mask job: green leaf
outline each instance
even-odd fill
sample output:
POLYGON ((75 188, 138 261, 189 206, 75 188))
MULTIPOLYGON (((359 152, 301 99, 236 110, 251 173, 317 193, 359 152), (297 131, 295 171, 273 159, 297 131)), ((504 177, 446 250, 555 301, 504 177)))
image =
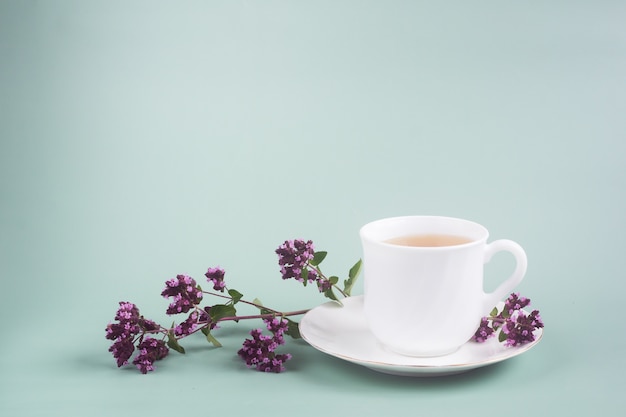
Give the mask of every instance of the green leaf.
POLYGON ((228 292, 232 299, 232 304, 235 304, 240 301, 243 296, 243 294, 234 289, 229 289, 228 292))
POLYGON ((211 343, 214 347, 222 347, 222 345, 209 331, 206 335, 207 341, 211 343))
POLYGON ((290 336, 294 339, 300 339, 301 335, 299 331, 299 324, 296 322, 289 319, 285 317, 285 318, 288 322, 288 328, 286 332, 285 333, 290 336))
POLYGON ((224 304, 217 304, 210 307, 209 313, 211 320, 215 323, 224 318, 229 317, 236 317, 236 311, 235 307, 231 304, 226 305, 224 304))
POLYGON ((496 317, 498 315, 498 311, 497 307, 495 307, 491 310, 490 315, 492 317, 496 317))
POLYGON ((208 326, 204 326, 206 327, 201 328, 201 332, 206 336, 207 341, 214 345, 216 347, 222 347, 221 343, 210 333, 210 329, 208 326))
POLYGON ((324 296, 332 300, 337 302, 342 305, 343 305, 341 302, 337 297, 332 288, 330 288, 324 292, 324 296))
POLYGON ((325 251, 317 251, 319 252, 315 252, 313 258, 309 263, 313 266, 318 266, 324 260, 327 255, 327 252, 325 251))
POLYGON ((307 285, 309 272, 308 268, 303 268, 301 272, 301 277, 303 280, 303 285, 305 286, 307 285))
POLYGON ((263 304, 260 299, 256 298, 251 302, 254 304, 259 305, 257 306, 262 306, 263 304))
POLYGON ((179 344, 173 331, 174 330, 169 330, 168 335, 167 346, 174 350, 175 350, 180 353, 183 354, 185 353, 185 349, 179 344))
POLYGON ((507 339, 507 335, 502 331, 501 330, 498 336, 498 338, 499 342, 503 342, 507 339))
POLYGON ((360 258, 353 266, 349 271, 349 278, 344 281, 344 291, 347 295, 351 295, 351 291, 361 271, 362 265, 362 261, 360 258))
POLYGON ((354 279, 357 278, 360 273, 362 266, 362 261, 360 258, 353 266, 349 271, 349 277, 350 279, 354 279))
POLYGON ((329 281, 332 285, 336 285, 338 283, 339 279, 337 276, 332 276, 328 278, 329 281))

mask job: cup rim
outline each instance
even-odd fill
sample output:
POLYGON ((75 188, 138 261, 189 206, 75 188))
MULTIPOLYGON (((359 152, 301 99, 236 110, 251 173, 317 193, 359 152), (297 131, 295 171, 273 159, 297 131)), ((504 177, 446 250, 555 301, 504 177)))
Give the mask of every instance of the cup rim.
MULTIPOLYGON (((407 215, 403 216, 397 216, 378 219, 367 223, 360 228, 359 234, 362 240, 373 244, 407 250, 447 250, 464 248, 485 243, 489 236, 488 230, 480 224, 470 220, 456 217, 433 215, 407 215), (428 222, 435 225, 446 224, 446 227, 452 227, 453 224, 458 225, 464 225, 467 231, 469 228, 473 233, 458 233, 467 236, 471 241, 467 243, 443 246, 406 246, 389 243, 384 241, 403 234, 399 233, 388 234, 383 238, 376 238, 371 235, 376 232, 371 231, 384 224, 395 223, 395 228, 399 224, 414 220, 418 220, 421 222, 428 222)), ((445 233, 443 232, 427 231, 421 233, 445 233)), ((455 234, 447 232, 446 234, 455 234)), ((409 232, 404 234, 412 234, 409 232)))

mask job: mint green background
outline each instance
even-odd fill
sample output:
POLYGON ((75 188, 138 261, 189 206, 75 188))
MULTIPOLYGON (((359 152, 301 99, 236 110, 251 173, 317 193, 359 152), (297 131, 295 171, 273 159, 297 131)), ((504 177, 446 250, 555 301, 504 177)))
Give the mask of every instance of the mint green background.
MULTIPOLYGON (((517 414, 616 415, 626 404, 626 347, 623 262, 626 245, 626 3, 617 1, 497 1, 469 2, 347 1, 198 1, 164 2, 1 1, 0 6, 0 248, 2 342, 0 346, 0 415, 16 417, 87 415, 301 415, 462 415, 517 414), (324 270, 342 276, 361 255, 358 228, 376 218, 409 214, 437 214, 469 218, 490 228, 492 238, 516 239, 528 252, 529 271, 519 289, 541 312, 546 324, 544 340, 532 350, 507 362, 458 376, 430 380, 385 376, 322 354, 302 342, 290 342, 284 350, 294 355, 286 374, 268 375, 247 370, 234 353, 257 322, 225 325, 217 335, 225 348, 214 350, 200 337, 184 341, 188 355, 173 353, 149 375, 115 367, 103 334, 121 299, 136 302, 146 316, 167 323, 166 301, 159 296, 164 280, 182 272, 200 279, 208 266, 223 265, 230 286, 281 310, 312 307, 324 301, 315 290, 280 280, 273 251, 284 239, 304 237, 329 253, 324 270)), ((510 270, 506 255, 490 264, 486 286, 493 286, 510 270)))

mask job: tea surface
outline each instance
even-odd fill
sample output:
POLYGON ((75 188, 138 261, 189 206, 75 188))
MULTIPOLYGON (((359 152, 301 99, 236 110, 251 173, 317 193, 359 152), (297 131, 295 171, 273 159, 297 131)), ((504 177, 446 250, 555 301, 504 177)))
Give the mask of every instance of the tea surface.
POLYGON ((404 246, 421 247, 435 247, 454 246, 469 243, 473 240, 464 236, 441 234, 415 234, 413 235, 407 235, 395 237, 385 241, 387 243, 404 246))

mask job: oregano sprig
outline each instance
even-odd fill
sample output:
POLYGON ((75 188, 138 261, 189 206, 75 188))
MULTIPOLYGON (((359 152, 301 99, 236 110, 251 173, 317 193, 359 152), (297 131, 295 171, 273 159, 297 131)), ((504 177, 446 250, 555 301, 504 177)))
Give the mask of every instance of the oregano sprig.
POLYGON ((519 293, 512 293, 505 302, 501 311, 496 307, 490 312, 489 316, 482 318, 479 327, 473 337, 474 341, 481 343, 498 334, 498 342, 502 342, 507 346, 512 347, 522 345, 531 342, 535 340, 535 330, 545 327, 538 310, 534 310, 528 314, 522 309, 530 304, 531 300, 525 297, 520 297, 519 293))
MULTIPOLYGON (((204 290, 191 276, 180 274, 166 281, 161 295, 171 301, 165 313, 169 315, 187 314, 186 318, 178 323, 174 322, 170 327, 165 327, 143 317, 134 303, 120 302, 115 318, 116 322, 108 325, 106 329, 106 338, 114 341, 109 350, 117 361, 118 367, 129 364, 134 351, 139 351, 132 362, 143 374, 154 370, 154 362, 166 357, 170 348, 184 355, 185 351, 179 340, 201 331, 209 343, 216 347, 222 346, 214 334, 220 323, 228 321, 239 322, 245 320, 262 319, 271 335, 264 335, 262 328, 250 331, 251 339, 246 339, 238 354, 248 366, 264 372, 280 372, 284 370, 284 362, 291 358, 291 354, 279 354, 275 352, 277 347, 285 343, 284 335, 297 339, 300 335, 298 324, 289 317, 305 314, 308 310, 282 311, 264 306, 259 299, 246 300, 243 293, 226 285, 224 269, 218 266, 209 268, 204 274, 213 291, 204 290), (239 304, 246 304, 258 308, 258 314, 242 315, 237 310, 239 304), (211 304, 200 306, 207 296, 222 300, 211 304)), ((342 288, 338 286, 339 278, 335 276, 327 277, 321 272, 320 265, 327 255, 325 251, 315 252, 313 242, 298 239, 286 241, 276 250, 283 279, 295 278, 304 284, 315 282, 322 295, 341 303, 334 290, 338 291, 342 297, 348 297, 359 274, 361 261, 357 262, 350 270, 342 288)))

